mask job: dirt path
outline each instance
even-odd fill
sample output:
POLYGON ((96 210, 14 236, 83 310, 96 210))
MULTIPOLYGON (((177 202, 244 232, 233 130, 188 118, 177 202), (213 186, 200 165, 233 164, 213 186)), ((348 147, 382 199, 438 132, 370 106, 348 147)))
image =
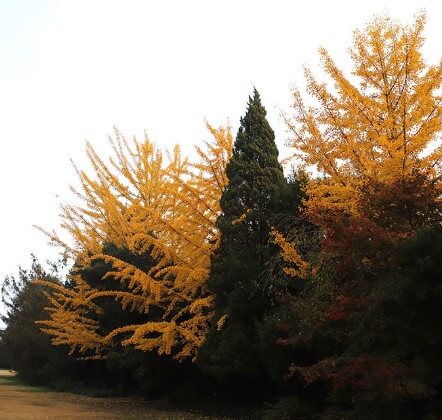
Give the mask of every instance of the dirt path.
POLYGON ((44 388, 27 386, 20 383, 10 371, 0 370, 0 419, 7 420, 32 419, 32 420, 47 419, 67 420, 76 419, 138 419, 179 420, 213 419, 213 418, 185 412, 165 410, 159 407, 155 407, 155 403, 147 403, 141 399, 131 398, 94 398, 68 393, 55 392, 44 388))

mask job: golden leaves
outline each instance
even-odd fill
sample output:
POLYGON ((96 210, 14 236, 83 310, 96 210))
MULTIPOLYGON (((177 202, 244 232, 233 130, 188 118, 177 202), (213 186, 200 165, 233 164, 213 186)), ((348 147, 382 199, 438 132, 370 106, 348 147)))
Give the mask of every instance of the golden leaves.
MULTIPOLYGON (((116 129, 115 140, 110 140, 115 155, 106 164, 91 146, 87 144, 87 154, 93 170, 93 177, 77 169, 81 190, 72 189, 83 204, 62 206, 62 227, 69 235, 75 246, 64 248, 75 259, 77 268, 86 267, 99 260, 110 264, 112 268, 103 278, 103 283, 109 278, 116 280, 120 286, 118 290, 87 290, 87 296, 81 295, 80 288, 88 285, 80 278, 74 277, 75 291, 61 287, 51 295, 50 321, 44 323, 50 327, 44 331, 55 337, 54 344, 69 344, 74 351, 87 352, 94 348, 100 354, 119 336, 132 333, 121 342, 125 345, 132 345, 142 350, 169 354, 173 351, 177 358, 193 357, 204 340, 212 310, 213 298, 209 295, 206 284, 210 266, 210 257, 220 241, 215 222, 220 212, 219 201, 227 181, 225 167, 232 151, 233 140, 229 127, 216 129, 207 125, 212 138, 196 149, 198 160, 192 162, 182 157, 178 146, 165 156, 146 137, 142 143, 135 140, 130 145, 116 129), (87 322, 87 309, 92 309, 94 300, 105 296, 114 298, 125 309, 146 313, 151 305, 156 305, 163 309, 163 319, 119 328, 102 337, 96 334, 100 321, 87 322), (110 243, 138 255, 149 254, 155 262, 145 271, 115 256, 104 252, 104 246, 110 243), (81 317, 75 299, 87 303, 81 317), (62 320, 69 320, 69 332, 76 327, 79 332, 70 336, 62 320)), ((52 234, 59 246, 65 243, 52 234)))
POLYGON ((288 275, 292 277, 296 277, 304 279, 312 272, 310 264, 306 261, 299 255, 298 251, 293 243, 289 243, 281 233, 272 227, 271 234, 273 238, 273 243, 277 244, 280 247, 283 260, 291 266, 287 267, 283 267, 283 271, 288 275))
POLYGON ((96 331, 99 329, 99 323, 95 320, 91 318, 91 315, 99 315, 101 312, 100 308, 92 301, 91 297, 96 291, 88 286, 80 277, 74 275, 75 284, 75 288, 67 288, 52 282, 37 280, 36 283, 47 286, 54 291, 51 293, 45 293, 48 298, 51 305, 46 308, 50 316, 50 320, 37 321, 37 324, 43 325, 42 331, 52 336, 52 344, 57 345, 68 345, 71 349, 70 355, 77 351, 81 354, 88 353, 90 357, 99 358, 106 357, 102 350, 107 346, 107 340, 96 331))
POLYGON ((355 31, 351 55, 354 65, 352 79, 346 78, 325 49, 319 50, 323 68, 334 84, 333 88, 318 82, 310 71, 306 69, 307 92, 316 100, 316 105, 308 107, 304 104, 299 91, 293 91, 293 102, 294 118, 287 123, 294 137, 288 142, 295 150, 293 156, 300 160, 303 167, 313 168, 323 175, 323 181, 317 180, 309 185, 306 208, 315 219, 324 219, 328 213, 343 212, 356 213, 360 187, 367 180, 393 185, 397 181, 418 172, 430 173, 436 183, 440 183, 442 152, 439 135, 442 128, 442 97, 439 92, 442 81, 442 62, 435 66, 426 66, 420 51, 423 43, 422 33, 425 22, 425 15, 419 15, 412 26, 402 26, 386 18, 375 18, 363 31, 355 31))
POLYGON ((227 314, 223 314, 225 315, 221 316, 217 322, 217 329, 218 331, 222 329, 223 327, 223 326, 227 320, 228 316, 227 314))

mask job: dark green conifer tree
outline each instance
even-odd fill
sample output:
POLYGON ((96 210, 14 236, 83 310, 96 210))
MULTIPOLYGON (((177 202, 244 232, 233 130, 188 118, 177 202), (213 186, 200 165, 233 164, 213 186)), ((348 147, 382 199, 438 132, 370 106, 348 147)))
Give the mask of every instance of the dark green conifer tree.
POLYGON ((259 94, 255 89, 241 123, 234 146, 233 154, 226 169, 229 182, 221 198, 222 213, 218 219, 217 224, 221 234, 221 243, 213 258, 209 286, 216 299, 216 312, 211 329, 199 355, 200 365, 214 377, 222 381, 248 382, 252 377, 255 384, 265 382, 263 371, 263 364, 260 360, 256 328, 272 302, 272 275, 270 263, 279 250, 272 242, 270 235, 271 227, 277 224, 278 215, 293 212, 295 200, 293 192, 284 176, 283 170, 279 162, 274 133, 266 118, 266 111, 262 105, 259 94))
MULTIPOLYGON (((0 360, 1 367, 15 370, 20 378, 31 383, 55 386, 60 388, 79 379, 82 373, 80 363, 68 357, 68 349, 61 347, 56 347, 51 344, 50 337, 42 333, 35 321, 48 317, 44 309, 48 302, 45 293, 49 288, 33 282, 38 279, 59 283, 58 272, 48 273, 33 255, 30 270, 19 269, 18 277, 8 276, 4 279, 1 289, 2 302, 8 311, 1 318, 6 328, 0 331, 0 343, 2 360, 0 360)), ((55 263, 52 268, 58 268, 55 263)))

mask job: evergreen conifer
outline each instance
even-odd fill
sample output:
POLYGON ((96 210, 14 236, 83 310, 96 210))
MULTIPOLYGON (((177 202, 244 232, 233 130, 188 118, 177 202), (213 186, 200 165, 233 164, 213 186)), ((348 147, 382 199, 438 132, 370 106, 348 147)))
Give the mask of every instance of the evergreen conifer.
POLYGON ((294 206, 289 186, 279 162, 274 133, 266 118, 266 109, 262 106, 259 93, 255 89, 253 96, 249 98, 246 114, 242 119, 234 146, 233 154, 226 168, 228 183, 221 198, 222 213, 217 220, 217 225, 221 233, 221 244, 213 256, 209 284, 210 291, 215 295, 215 305, 216 311, 208 337, 199 355, 200 365, 219 380, 226 381, 235 378, 236 382, 253 378, 255 383, 259 382, 263 365, 260 361, 256 328, 271 303, 271 271, 269 265, 279 248, 273 244, 270 235, 271 228, 280 213, 293 211, 294 206))

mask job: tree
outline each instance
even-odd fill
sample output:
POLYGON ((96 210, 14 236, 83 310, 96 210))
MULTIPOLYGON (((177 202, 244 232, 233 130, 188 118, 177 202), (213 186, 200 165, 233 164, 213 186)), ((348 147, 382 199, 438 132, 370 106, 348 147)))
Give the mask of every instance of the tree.
POLYGON ((209 290, 215 297, 215 314, 207 340, 199 354, 200 364, 218 379, 227 380, 233 378, 247 380, 253 378, 256 384, 262 380, 263 365, 259 358, 256 327, 271 304, 271 293, 273 282, 270 262, 278 251, 271 239, 271 225, 276 222, 276 216, 294 209, 294 200, 278 159, 278 152, 274 138, 274 134, 266 118, 266 113, 258 93, 255 88, 253 96, 249 98, 246 114, 241 120, 241 124, 234 145, 233 154, 226 167, 228 182, 220 201, 222 212, 217 221, 217 226, 221 234, 221 243, 213 255, 209 281, 209 290))
POLYGON ((44 308, 49 303, 44 293, 49 292, 49 288, 33 283, 34 279, 44 279, 49 283, 60 284, 56 272, 48 273, 37 260, 33 257, 31 269, 27 270, 20 268, 18 278, 11 276, 6 277, 2 285, 2 300, 7 309, 7 314, 1 318, 7 327, 0 333, 1 344, 5 360, 2 364, 17 371, 20 377, 33 383, 54 384, 63 380, 74 379, 78 374, 77 367, 72 360, 68 360, 66 349, 54 348, 51 344, 49 337, 41 332, 35 322, 39 319, 47 318, 44 308))
MULTIPOLYGON (((424 17, 420 15, 411 27, 394 24, 387 18, 377 18, 362 32, 356 30, 351 55, 355 65, 353 72, 355 84, 343 75, 325 50, 320 50, 325 71, 334 83, 334 89, 316 81, 310 71, 306 72, 309 93, 318 101, 316 106, 304 107, 299 91, 294 92, 295 119, 289 124, 295 135, 291 142, 303 167, 315 167, 321 174, 308 182, 305 215, 321 229, 322 248, 306 262, 306 286, 301 296, 294 297, 291 302, 293 323, 281 341, 295 350, 291 370, 292 378, 300 378, 329 416, 343 417, 364 416, 370 406, 370 416, 382 418, 420 418, 427 414, 440 415, 440 334, 436 326, 440 321, 438 313, 440 266, 441 182, 442 146, 439 139, 442 126, 442 98, 439 93, 442 80, 442 65, 426 66, 421 54, 424 17)), ((299 244, 278 237, 287 261, 299 268, 305 266, 296 258, 299 244)))
MULTIPOLYGON (((146 352, 130 346, 123 346, 120 340, 115 340, 109 344, 103 371, 99 385, 117 389, 121 393, 137 391, 149 398, 155 398, 178 393, 190 383, 194 384, 199 371, 190 358, 178 361, 167 354, 161 355, 154 351, 146 352)), ((97 334, 104 337, 116 330, 131 325, 139 325, 162 322, 166 311, 161 302, 152 302, 147 313, 131 309, 130 305, 124 309, 119 302, 115 300, 115 295, 119 292, 126 292, 126 287, 119 280, 106 275, 114 270, 112 264, 101 259, 94 259, 89 266, 73 265, 72 274, 81 276, 85 283, 97 291, 94 298, 94 302, 100 310, 97 334)), ((101 254, 116 258, 146 273, 158 263, 149 253, 138 254, 112 244, 105 244, 101 254)), ((90 367, 99 367, 103 364, 101 360, 89 362, 90 367)), ((192 387, 194 395, 198 394, 197 388, 192 387)))
MULTIPOLYGON (((351 57, 354 63, 353 78, 347 78, 324 49, 320 49, 323 68, 334 84, 334 88, 329 88, 327 84, 318 82, 310 71, 306 70, 307 90, 317 102, 315 106, 305 107, 299 91, 293 91, 295 118, 288 123, 295 137, 289 143, 295 150, 294 154, 304 167, 314 167, 323 176, 310 184, 307 193, 309 198, 306 202, 309 217, 327 230, 329 248, 341 252, 363 237, 361 247, 379 254, 380 250, 372 244, 388 242, 392 244, 415 233, 440 211, 433 207, 441 192, 442 147, 439 136, 442 125, 442 97, 439 91, 442 80, 442 64, 427 67, 421 53, 425 16, 419 15, 413 26, 401 26, 385 18, 374 19, 364 31, 355 31, 351 57), (384 224, 387 207, 403 220, 394 227, 384 224), (389 199, 389 207, 376 195, 382 190, 394 190, 397 201, 389 199), (408 187, 414 183, 420 186, 413 191, 408 187), (427 195, 432 197, 433 203, 428 203, 427 195), (366 207, 367 201, 372 203, 371 209, 366 207), (372 207, 377 202, 381 208, 372 207)), ((368 262, 373 255, 366 255, 368 262)))
POLYGON ((76 192, 82 204, 62 206, 62 227, 69 235, 74 246, 69 246, 55 233, 49 233, 50 238, 75 260, 77 271, 71 277, 71 288, 56 285, 51 296, 50 320, 43 322, 45 332, 52 335, 54 345, 68 344, 73 351, 87 357, 106 357, 115 341, 142 351, 155 351, 161 354, 172 354, 179 359, 193 358, 204 340, 212 312, 212 298, 206 286, 212 252, 218 246, 219 236, 215 223, 219 212, 219 199, 226 182, 225 167, 232 148, 232 139, 229 129, 208 127, 213 140, 196 149, 198 158, 195 163, 183 158, 177 146, 172 153, 163 154, 146 138, 144 142, 134 141, 131 146, 116 130, 116 141, 111 141, 115 156, 106 164, 88 144, 87 153, 95 173, 91 176, 78 170, 82 190, 76 192), (102 309, 95 302, 108 296, 118 301, 122 308, 145 314, 153 308, 160 308, 162 318, 119 326, 111 331, 104 331, 100 324, 102 309), (115 280, 119 288, 102 290, 86 281, 83 274, 94 261, 102 261, 112 268, 103 275, 102 281, 115 280), (149 255, 154 265, 141 267, 106 250, 106 243, 140 256, 149 255))

